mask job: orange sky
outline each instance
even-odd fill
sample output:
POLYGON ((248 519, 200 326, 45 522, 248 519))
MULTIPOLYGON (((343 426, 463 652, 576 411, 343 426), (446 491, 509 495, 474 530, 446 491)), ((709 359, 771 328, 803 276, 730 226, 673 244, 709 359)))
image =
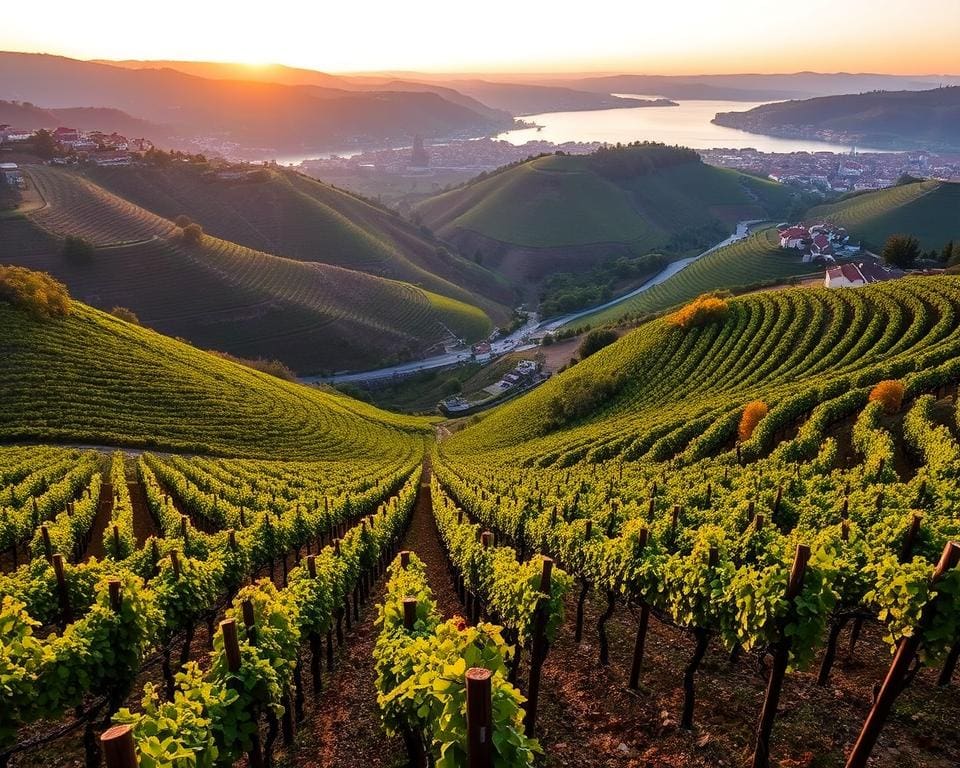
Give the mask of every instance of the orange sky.
POLYGON ((213 60, 281 63, 333 72, 381 70, 460 71, 606 71, 689 74, 713 72, 865 71, 909 74, 960 73, 960 0, 806 0, 788 5, 774 0, 662 0, 594 0, 588 3, 563 0, 483 0, 470 4, 448 0, 352 0, 348 2, 276 0, 266 4, 240 0, 168 0, 162 4, 128 3, 116 14, 79 12, 74 1, 46 0, 42 14, 19 6, 5 14, 0 30, 0 49, 55 53, 80 58, 213 60))

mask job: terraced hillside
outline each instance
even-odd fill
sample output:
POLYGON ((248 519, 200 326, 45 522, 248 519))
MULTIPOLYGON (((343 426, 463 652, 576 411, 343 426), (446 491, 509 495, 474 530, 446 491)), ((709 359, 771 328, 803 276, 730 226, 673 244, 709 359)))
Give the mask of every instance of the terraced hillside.
POLYGON ((780 248, 776 229, 768 228, 751 235, 745 239, 712 252, 689 265, 672 277, 644 292, 613 307, 577 319, 573 325, 597 325, 614 322, 626 316, 640 316, 661 311, 687 302, 701 294, 721 289, 735 289, 775 281, 783 281, 813 272, 812 264, 804 264, 796 252, 780 248))
POLYGON ((299 372, 372 367, 380 363, 418 355, 456 335, 475 340, 489 332, 490 320, 480 308, 411 285, 339 267, 278 257, 205 234, 200 245, 184 244, 174 224, 72 173, 50 168, 32 167, 29 174, 43 193, 48 206, 24 219, 0 219, 0 230, 5 242, 4 261, 50 272, 67 283, 75 297, 101 308, 128 306, 151 328, 190 340, 198 345, 243 356, 279 358, 299 372), (78 261, 60 255, 60 238, 77 233, 98 246, 93 259, 78 261))
POLYGON ((226 180, 198 165, 176 165, 169 167, 90 168, 85 173, 100 186, 170 221, 182 214, 201 224, 207 233, 255 249, 304 261, 319 262, 358 270, 382 277, 406 281, 494 312, 505 312, 496 302, 510 303, 510 290, 488 270, 451 252, 398 216, 354 196, 293 171, 265 168, 249 180, 226 180))
POLYGON ((447 443, 452 453, 509 449, 539 463, 623 454, 636 458, 651 452, 663 459, 682 454, 691 444, 696 452, 718 448, 734 437, 736 424, 729 421, 750 401, 762 397, 774 410, 781 406, 795 413, 797 397, 808 403, 801 411, 890 377, 905 378, 908 388, 922 391, 927 382, 960 372, 960 279, 945 277, 905 278, 887 284, 846 291, 800 288, 754 294, 730 300, 726 319, 683 331, 664 319, 647 323, 528 395, 488 415, 479 426, 466 430, 447 443), (550 429, 557 420, 557 408, 568 395, 575 400, 579 386, 589 395, 600 381, 612 384, 605 397, 598 398, 597 406, 550 429))
POLYGON ((440 443, 434 461, 434 500, 523 552, 541 552, 558 559, 579 584, 579 596, 567 601, 573 639, 557 645, 553 668, 565 677, 562 721, 584 723, 576 741, 566 733, 543 735, 547 751, 563 749, 566 764, 615 766, 631 755, 704 768, 730 761, 757 766, 809 764, 894 768, 949 768, 960 751, 956 668, 960 655, 960 524, 955 513, 960 473, 960 278, 919 276, 852 290, 794 289, 752 295, 718 304, 703 301, 677 317, 649 322, 535 390, 440 443))
POLYGON ((72 313, 65 318, 41 320, 0 301, 0 441, 38 440, 151 447, 238 456, 349 459, 378 454, 382 446, 396 440, 417 441, 422 422, 389 414, 348 398, 284 381, 234 363, 75 302, 72 313))
POLYGON ((469 253, 475 246, 484 253, 484 261, 509 276, 534 279, 560 266, 565 269, 587 268, 598 260, 613 255, 638 255, 658 250, 677 255, 701 249, 723 238, 737 221, 778 215, 786 209, 792 194, 781 186, 727 170, 706 166, 693 151, 656 145, 641 145, 580 156, 546 156, 513 166, 424 202, 417 210, 427 224, 469 253))
POLYGON ((857 240, 862 238, 865 246, 875 250, 881 249, 887 237, 899 233, 913 235, 919 239, 924 249, 939 249, 950 240, 960 240, 960 183, 932 181, 918 181, 881 190, 854 195, 834 204, 811 209, 807 217, 811 219, 824 219, 847 228, 857 240))

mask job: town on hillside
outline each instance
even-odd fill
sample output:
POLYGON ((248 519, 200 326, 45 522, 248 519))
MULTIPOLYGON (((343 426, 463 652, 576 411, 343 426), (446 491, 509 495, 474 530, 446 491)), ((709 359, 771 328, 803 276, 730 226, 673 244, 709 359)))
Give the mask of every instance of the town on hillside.
POLYGON ((133 159, 132 152, 145 152, 154 148, 153 143, 145 137, 130 139, 116 132, 108 134, 100 131, 82 131, 75 128, 61 126, 52 131, 19 128, 6 124, 0 124, 0 152, 29 149, 43 156, 54 164, 67 164, 87 162, 100 166, 118 166, 129 165, 133 159))

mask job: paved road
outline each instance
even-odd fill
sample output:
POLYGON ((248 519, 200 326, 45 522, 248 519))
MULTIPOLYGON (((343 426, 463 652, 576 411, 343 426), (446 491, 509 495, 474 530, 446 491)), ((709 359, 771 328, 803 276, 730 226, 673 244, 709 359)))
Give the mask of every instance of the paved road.
MULTIPOLYGON (((673 262, 637 289, 601 305, 541 322, 536 314, 531 314, 525 324, 518 330, 492 344, 492 354, 496 356, 512 351, 521 351, 534 348, 534 344, 523 342, 531 333, 553 331, 578 319, 615 306, 667 280, 690 264, 716 250, 745 238, 750 233, 750 227, 761 220, 751 220, 738 223, 736 230, 731 236, 696 256, 673 262)), ((471 354, 467 348, 423 359, 371 371, 340 374, 329 377, 315 376, 299 379, 304 383, 335 383, 368 382, 417 373, 423 371, 454 366, 460 362, 469 362, 471 354)))
MULTIPOLYGON (((316 383, 320 382, 335 383, 366 382, 416 373, 428 370, 453 366, 460 362, 468 362, 471 358, 471 350, 466 348, 423 359, 371 371, 340 374, 329 377, 316 376, 300 378, 302 383, 316 383)), ((491 350, 495 357, 507 352, 529 349, 536 345, 522 343, 524 339, 539 326, 539 317, 532 313, 524 325, 516 331, 492 343, 491 350)))
POLYGON ((739 221, 735 232, 729 237, 696 256, 678 260, 671 263, 661 271, 638 288, 630 292, 605 303, 597 306, 545 321, 538 326, 538 331, 552 332, 579 319, 615 306, 651 289, 672 277, 697 260, 721 248, 743 239, 749 235, 751 225, 757 224, 761 220, 739 221))

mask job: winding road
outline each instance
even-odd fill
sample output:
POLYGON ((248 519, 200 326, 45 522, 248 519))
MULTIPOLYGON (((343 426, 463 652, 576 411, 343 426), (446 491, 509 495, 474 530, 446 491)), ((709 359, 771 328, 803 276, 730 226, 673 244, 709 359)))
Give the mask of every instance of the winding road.
MULTIPOLYGON (((528 341, 530 334, 551 332, 578 319, 615 306, 664 282, 694 262, 715 251, 745 238, 750 234, 750 227, 763 220, 740 221, 733 234, 698 255, 672 262, 638 288, 608 302, 569 314, 541 321, 536 314, 529 315, 527 321, 521 328, 491 344, 493 356, 497 356, 512 351, 522 351, 536 346, 528 341)), ((462 349, 410 362, 369 371, 345 373, 327 377, 319 376, 302 377, 300 381, 307 384, 326 383, 345 383, 368 382, 409 375, 424 371, 452 366, 472 359, 469 350, 462 349)))

